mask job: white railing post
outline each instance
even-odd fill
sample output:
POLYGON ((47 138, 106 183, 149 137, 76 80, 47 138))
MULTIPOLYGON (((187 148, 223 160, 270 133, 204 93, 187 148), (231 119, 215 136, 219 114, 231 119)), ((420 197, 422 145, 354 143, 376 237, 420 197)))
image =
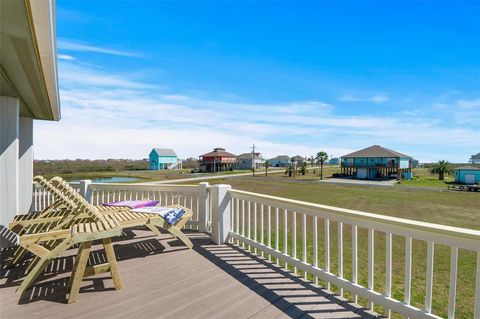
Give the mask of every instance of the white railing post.
POLYGON ((209 214, 208 199, 208 189, 209 183, 207 182, 201 182, 200 184, 199 182, 198 199, 198 228, 200 232, 206 232, 208 227, 208 218, 209 214))
POLYGON ((80 180, 80 194, 90 203, 92 203, 93 196, 92 195, 92 191, 90 187, 90 184, 93 182, 90 180, 80 180))
POLYGON ((211 237, 213 242, 217 244, 224 244, 227 240, 229 233, 231 229, 231 213, 230 196, 228 192, 232 187, 229 185, 220 184, 212 186, 211 192, 212 200, 212 230, 211 237))

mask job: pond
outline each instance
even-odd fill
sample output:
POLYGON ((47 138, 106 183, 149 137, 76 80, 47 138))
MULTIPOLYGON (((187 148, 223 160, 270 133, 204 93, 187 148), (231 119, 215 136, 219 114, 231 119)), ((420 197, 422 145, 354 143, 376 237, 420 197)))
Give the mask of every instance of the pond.
MULTIPOLYGON (((137 181, 139 180, 138 178, 130 177, 106 177, 104 178, 93 178, 91 179, 93 183, 120 183, 137 181)), ((69 182, 78 182, 81 180, 77 179, 76 180, 72 180, 69 182)))

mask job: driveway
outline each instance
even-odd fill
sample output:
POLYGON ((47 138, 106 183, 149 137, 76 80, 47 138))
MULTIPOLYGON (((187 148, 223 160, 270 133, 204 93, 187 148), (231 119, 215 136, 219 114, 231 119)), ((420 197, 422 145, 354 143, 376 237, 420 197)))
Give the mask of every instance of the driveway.
POLYGON ((331 183, 335 184, 352 185, 361 185, 380 186, 392 186, 396 184, 398 182, 394 179, 392 180, 380 181, 364 180, 352 179, 334 178, 330 178, 328 179, 320 180, 317 182, 322 183, 331 183))

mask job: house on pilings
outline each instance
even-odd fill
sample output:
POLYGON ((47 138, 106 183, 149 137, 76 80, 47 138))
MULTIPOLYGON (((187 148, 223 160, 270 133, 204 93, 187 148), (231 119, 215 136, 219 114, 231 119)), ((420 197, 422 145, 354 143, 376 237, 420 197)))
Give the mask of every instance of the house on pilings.
POLYGON ((395 178, 412 179, 412 157, 383 147, 379 145, 374 145, 364 149, 345 155, 341 157, 341 173, 345 176, 350 176, 359 179, 367 179, 371 180, 395 178))

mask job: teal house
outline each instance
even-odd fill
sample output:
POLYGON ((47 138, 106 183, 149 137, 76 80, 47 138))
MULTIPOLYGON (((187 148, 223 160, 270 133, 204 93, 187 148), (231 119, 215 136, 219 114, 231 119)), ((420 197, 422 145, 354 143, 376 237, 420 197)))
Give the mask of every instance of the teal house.
POLYGON ((480 169, 479 167, 469 166, 462 166, 454 169, 455 173, 455 182, 458 183, 469 184, 469 185, 473 184, 480 183, 480 169))
POLYGON ((153 148, 149 155, 149 161, 148 170, 157 170, 178 169, 182 169, 182 162, 178 160, 176 153, 171 149, 153 148))
POLYGON ((374 145, 364 149, 345 155, 341 157, 341 171, 343 176, 348 176, 359 179, 364 179, 375 180, 395 178, 412 179, 412 157, 402 153, 385 148, 379 145, 374 145))

